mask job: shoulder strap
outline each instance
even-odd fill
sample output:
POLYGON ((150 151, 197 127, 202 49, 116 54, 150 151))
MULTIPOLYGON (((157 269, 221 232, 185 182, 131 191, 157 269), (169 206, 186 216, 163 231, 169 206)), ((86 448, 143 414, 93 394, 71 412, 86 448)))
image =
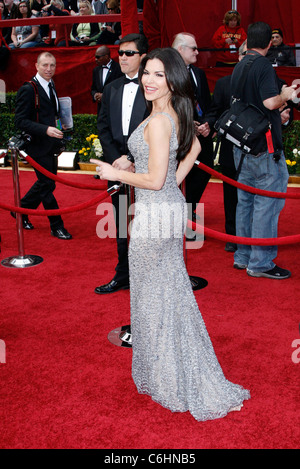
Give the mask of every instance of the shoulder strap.
POLYGON ((232 95, 231 97, 231 101, 233 101, 239 99, 241 95, 244 88, 247 76, 249 72, 250 68, 255 60, 261 56, 258 55, 252 55, 244 67, 240 80, 238 82, 236 90, 233 97, 232 95))
POLYGON ((24 83, 27 84, 27 83, 29 84, 33 87, 34 91, 34 95, 35 107, 37 115, 37 123, 39 120, 39 113, 40 103, 38 89, 37 84, 34 80, 30 80, 30 81, 24 83))

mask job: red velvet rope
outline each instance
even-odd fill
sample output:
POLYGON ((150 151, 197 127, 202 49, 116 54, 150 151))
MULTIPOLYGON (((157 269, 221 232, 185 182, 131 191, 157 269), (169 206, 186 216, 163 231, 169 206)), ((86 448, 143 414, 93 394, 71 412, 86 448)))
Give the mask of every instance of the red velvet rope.
POLYGON ((223 233, 204 227, 198 225, 194 222, 188 220, 187 225, 189 228, 199 233, 206 235, 215 239, 227 242, 231 242, 236 244, 251 245, 269 246, 276 245, 283 245, 299 243, 300 241, 300 235, 292 235, 283 237, 275 238, 253 238, 239 237, 223 233))
POLYGON ((47 210, 40 210, 32 209, 17 207, 10 205, 0 203, 0 208, 7 210, 24 214, 32 215, 53 216, 61 214, 69 213, 82 210, 102 201, 106 199, 110 195, 106 192, 105 192, 86 202, 79 204, 75 206, 69 207, 63 209, 47 210))
MULTIPOLYGON (((296 199, 300 198, 300 193, 294 194, 296 193, 285 193, 269 191, 254 188, 237 182, 223 175, 200 162, 197 166, 207 172, 232 185, 249 192, 259 195, 270 197, 279 198, 291 198, 296 199)), ((64 184, 74 187, 85 189, 99 189, 99 186, 92 185, 88 185, 77 183, 72 183, 46 170, 28 155, 25 158, 33 167, 51 179, 64 184)))
MULTIPOLYGON (((262 245, 266 246, 273 245, 280 245, 291 244, 300 242, 300 235, 295 235, 278 238, 254 238, 238 237, 226 234, 204 227, 204 234, 210 237, 227 242, 232 242, 237 244, 252 245, 262 245)), ((52 210, 46 210, 26 209, 5 204, 0 204, 0 208, 30 215, 37 215, 50 216, 78 211, 84 209, 97 203, 101 202, 107 198, 110 195, 106 192, 90 200, 79 205, 62 209, 52 210)), ((299 194, 288 194, 268 191, 258 190, 236 182, 212 169, 202 163, 197 166, 224 181, 253 193, 258 193, 266 196, 284 198, 300 198, 299 194), (292 197, 293 195, 297 195, 299 197, 292 197)), ((98 187, 81 184, 76 184, 59 177, 48 171, 43 168, 28 155, 25 158, 32 166, 48 177, 64 184, 74 187, 93 189, 100 189, 98 187)), ((195 223, 188 220, 187 226, 197 232, 203 232, 203 228, 195 223)))
POLYGON ((79 183, 72 182, 60 177, 60 176, 55 175, 44 168, 28 155, 23 157, 31 164, 30 165, 49 178, 57 182, 73 187, 83 189, 96 190, 103 189, 107 189, 107 184, 101 185, 94 185, 96 184, 91 185, 79 183))
POLYGON ((300 193, 287 193, 268 191, 251 187, 238 182, 231 179, 221 174, 217 171, 213 169, 202 163, 198 163, 197 167, 213 175, 227 183, 241 189, 251 193, 268 197, 279 198, 283 198, 300 199, 300 193))

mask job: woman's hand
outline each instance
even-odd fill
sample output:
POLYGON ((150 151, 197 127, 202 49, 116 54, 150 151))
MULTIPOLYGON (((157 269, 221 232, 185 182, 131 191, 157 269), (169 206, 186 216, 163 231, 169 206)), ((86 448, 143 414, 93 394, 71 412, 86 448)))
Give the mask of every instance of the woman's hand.
POLYGON ((95 164, 97 165, 96 170, 96 171, 99 176, 101 180, 106 180, 117 181, 118 179, 118 170, 116 169, 111 165, 102 161, 94 159, 91 159, 90 162, 95 164))

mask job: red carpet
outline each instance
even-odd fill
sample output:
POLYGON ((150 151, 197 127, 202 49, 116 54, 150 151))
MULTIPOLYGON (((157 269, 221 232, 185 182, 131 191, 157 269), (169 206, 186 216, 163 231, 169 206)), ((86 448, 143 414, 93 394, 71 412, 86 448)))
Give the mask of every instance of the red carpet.
MULTIPOLYGON (((251 391, 251 398, 240 412, 235 412, 220 420, 198 423, 188 414, 172 414, 145 396, 138 395, 131 378, 131 350, 112 345, 107 339, 108 332, 130 322, 129 291, 124 291, 102 297, 94 293, 95 287, 112 279, 116 259, 115 240, 100 240, 96 234, 96 206, 83 211, 64 215, 65 226, 75 238, 69 242, 50 237, 48 221, 45 217, 30 217, 36 230, 24 232, 25 253, 43 256, 44 262, 38 266, 26 269, 10 269, 0 266, 1 294, 0 339, 6 343, 6 363, 0 363, 0 445, 2 449, 21 448, 178 449, 299 448, 299 377, 300 363, 292 360, 292 342, 299 338, 300 271, 299 245, 279 247, 278 265, 292 270, 292 278, 283 281, 249 278, 245 272, 232 269, 233 254, 225 252, 222 242, 207 238, 202 249, 188 252, 188 272, 203 277, 208 281, 208 286, 195 294, 219 359, 227 378, 244 386, 251 391)), ((210 182, 204 196, 206 226, 223 232, 224 221, 221 184, 210 182)), ((18 254, 15 222, 7 212, 0 209, 1 259, 18 254)), ((300 233, 299 200, 289 199, 281 215, 279 236, 300 233)), ((95 191, 77 189, 57 184, 56 194, 61 208, 81 203, 95 197, 95 191)), ((10 170, 0 169, 1 202, 13 204, 12 179, 10 170)), ((22 171, 20 175, 22 194, 29 188, 35 178, 32 172, 22 171)), ((90 175, 66 174, 66 178, 89 184, 94 180, 90 175)))

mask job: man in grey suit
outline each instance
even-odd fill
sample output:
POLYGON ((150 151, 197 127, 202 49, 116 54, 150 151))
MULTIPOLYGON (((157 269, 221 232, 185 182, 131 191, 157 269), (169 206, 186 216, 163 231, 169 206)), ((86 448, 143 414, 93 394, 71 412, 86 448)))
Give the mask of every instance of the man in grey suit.
MULTIPOLYGON (((133 163, 128 158, 127 140, 131 134, 143 120, 147 117, 148 113, 145 100, 137 81, 139 67, 142 59, 148 51, 148 42, 143 34, 129 34, 121 39, 119 46, 119 61, 121 69, 125 76, 115 80, 104 88, 101 104, 101 108, 97 122, 98 135, 103 149, 103 154, 105 161, 120 169, 134 171, 133 163)), ((108 283, 95 288, 95 292, 99 294, 112 293, 121 289, 129 289, 128 256, 127 238, 120 236, 119 223, 119 204, 120 196, 125 194, 123 186, 120 191, 112 196, 112 200, 115 210, 115 217, 117 233, 117 241, 118 261, 114 278, 108 283)), ((116 181, 110 181, 109 186, 116 185, 116 181)))

